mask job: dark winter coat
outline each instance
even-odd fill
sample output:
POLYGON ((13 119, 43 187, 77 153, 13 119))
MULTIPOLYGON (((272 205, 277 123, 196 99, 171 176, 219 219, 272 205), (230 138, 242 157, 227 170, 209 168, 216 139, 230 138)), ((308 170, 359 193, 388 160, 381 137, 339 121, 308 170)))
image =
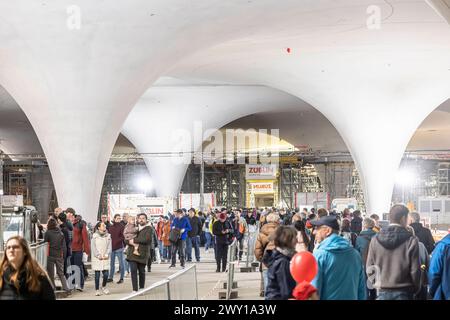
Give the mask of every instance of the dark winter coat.
POLYGON ((419 241, 423 243, 428 252, 430 255, 433 251, 435 246, 435 242, 430 230, 429 229, 424 227, 421 223, 413 223, 409 225, 414 229, 415 235, 419 240, 419 241))
POLYGON ((3 285, 0 289, 0 300, 56 300, 54 290, 47 277, 45 276, 40 276, 39 278, 41 286, 39 292, 33 292, 29 291, 26 282, 26 271, 24 270, 20 273, 19 278, 19 291, 15 288, 13 283, 10 281, 11 275, 11 271, 8 267, 3 274, 3 285))
POLYGON ((49 243, 48 244, 48 249, 47 254, 49 257, 58 258, 63 258, 66 256, 67 252, 67 248, 65 238, 63 234, 59 228, 54 228, 56 229, 47 230, 44 235, 44 241, 49 243))
POLYGON ((269 267, 267 275, 268 279, 267 287, 265 295, 265 300, 289 300, 292 296, 292 292, 296 285, 296 282, 291 275, 290 270, 290 261, 293 256, 287 256, 276 250, 267 250, 262 261, 269 267))
POLYGON ((72 240, 73 234, 72 236, 73 230, 73 226, 70 222, 69 224, 67 221, 60 225, 61 232, 63 233, 65 239, 66 249, 66 253, 65 257, 71 256, 72 254, 72 240))
POLYGON ((354 217, 351 221, 351 225, 350 227, 352 232, 356 233, 358 236, 362 230, 362 225, 363 219, 360 217, 354 217))
POLYGON ((222 222, 218 220, 213 225, 213 233, 216 237, 216 243, 220 245, 229 244, 231 243, 231 239, 233 235, 234 232, 231 223, 227 220, 223 222, 222 222), (224 234, 221 232, 226 230, 230 230, 229 233, 224 234))
POLYGON ((253 215, 249 217, 247 214, 245 217, 245 219, 247 223, 247 225, 256 225, 256 220, 253 216, 253 215))
POLYGON ((189 221, 191 226, 191 230, 188 232, 188 236, 191 237, 193 237, 200 236, 202 231, 202 223, 199 217, 195 216, 191 218, 189 216, 189 221))
POLYGON ((364 266, 365 266, 367 259, 367 257, 369 246, 371 240, 377 233, 371 229, 367 230, 365 230, 361 232, 359 236, 357 237, 354 248, 360 253, 364 266))
POLYGON ((124 229, 125 229, 124 225, 120 222, 119 223, 113 222, 109 229, 109 232, 111 236, 112 244, 112 251, 115 251, 124 248, 125 239, 124 236, 124 229))
MULTIPOLYGON (((138 256, 133 254, 135 248, 131 245, 128 246, 127 257, 126 259, 129 261, 133 261, 142 264, 147 264, 148 259, 150 254, 150 249, 154 238, 153 234, 154 230, 151 226, 147 225, 142 230, 138 231, 136 238, 133 239, 134 243, 139 244, 138 251, 140 255, 138 256)), ((127 243, 128 245, 128 240, 127 243)))

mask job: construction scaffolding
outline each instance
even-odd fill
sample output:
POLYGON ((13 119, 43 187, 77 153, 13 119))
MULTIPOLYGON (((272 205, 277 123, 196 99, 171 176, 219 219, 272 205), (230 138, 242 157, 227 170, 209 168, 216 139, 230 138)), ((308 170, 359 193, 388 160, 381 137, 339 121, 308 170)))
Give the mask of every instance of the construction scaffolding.
POLYGON ((446 162, 442 162, 438 164, 438 185, 439 195, 449 195, 450 193, 450 163, 446 162))
POLYGON ((302 184, 302 171, 300 165, 294 164, 285 164, 280 170, 280 194, 279 199, 281 200, 282 206, 288 208, 293 209, 295 205, 295 196, 297 192, 301 192, 302 184))
MULTIPOLYGON (((216 202, 218 206, 231 207, 243 207, 245 202, 245 167, 238 165, 223 165, 216 164, 212 165, 205 165, 204 174, 204 193, 214 193, 216 197, 216 202)), ((181 190, 184 193, 198 193, 200 186, 200 165, 191 164, 188 168, 182 185, 181 190)))

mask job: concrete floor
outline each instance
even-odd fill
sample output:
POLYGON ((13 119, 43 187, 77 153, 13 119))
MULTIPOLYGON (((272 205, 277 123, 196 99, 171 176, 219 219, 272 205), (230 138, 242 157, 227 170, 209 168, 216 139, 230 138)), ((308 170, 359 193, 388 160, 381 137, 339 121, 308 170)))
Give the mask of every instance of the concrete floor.
MULTIPOLYGON (((198 284, 198 300, 219 300, 219 291, 223 289, 223 285, 227 280, 227 273, 215 273, 216 266, 212 249, 207 254, 201 247, 201 262, 196 264, 198 284)), ((126 276, 123 284, 115 284, 119 279, 119 274, 115 274, 113 283, 108 283, 107 287, 111 294, 107 295, 95 296, 93 271, 89 270, 90 276, 86 282, 85 287, 83 292, 76 292, 63 300, 117 300, 127 296, 132 293, 131 278, 126 276)), ((260 272, 241 273, 238 267, 236 268, 235 275, 235 279, 238 283, 238 296, 237 300, 259 300, 264 299, 259 296, 260 280, 260 272)), ((178 264, 176 268, 169 269, 169 263, 152 264, 152 272, 146 274, 146 287, 166 278, 171 275, 182 270, 178 264)), ((246 266, 243 262, 238 266, 246 266)), ((193 263, 187 263, 188 268, 193 263)))

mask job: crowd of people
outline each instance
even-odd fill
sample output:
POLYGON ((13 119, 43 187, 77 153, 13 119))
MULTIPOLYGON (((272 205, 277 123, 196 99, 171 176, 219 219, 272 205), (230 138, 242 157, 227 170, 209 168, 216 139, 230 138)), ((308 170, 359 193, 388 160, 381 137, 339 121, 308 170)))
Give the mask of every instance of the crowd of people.
POLYGON ((150 272, 154 261, 168 263, 170 268, 175 268, 178 261, 181 268, 185 268, 186 262, 202 261, 200 246, 204 245, 205 253, 213 249, 218 273, 227 271, 229 259, 242 260, 245 249, 247 260, 251 254, 260 263, 261 281, 260 295, 269 300, 293 298, 293 291, 297 284, 290 272, 290 260, 298 252, 311 252, 317 262, 318 271, 311 283, 313 289, 309 298, 325 300, 403 300, 450 299, 450 234, 436 245, 430 230, 424 227, 417 212, 410 212, 404 205, 394 205, 388 214, 389 224, 381 228, 378 215, 362 217, 359 211, 329 212, 325 209, 314 210, 256 209, 210 209, 204 213, 194 209, 179 209, 152 222, 144 212, 135 216, 126 214, 113 216, 111 223, 104 214, 94 226, 87 224, 73 208, 62 209, 58 208, 51 214, 45 226, 39 225, 42 239, 48 243, 47 269, 43 270, 31 256, 26 241, 20 237, 13 237, 6 242, 5 254, 0 265, 0 299, 55 299, 55 271, 61 281, 61 288, 69 294, 84 290, 85 279, 89 274, 85 264, 90 256, 91 268, 94 274, 95 296, 110 294, 107 286, 118 273, 117 285, 124 283, 124 278, 130 276, 133 293, 145 288, 146 272, 150 272), (232 242, 236 244, 235 257, 228 257, 229 247, 232 242), (120 268, 116 274, 116 261, 120 268), (255 244, 249 244, 252 237, 255 244))
POLYGON ((340 213, 320 209, 315 212, 306 210, 287 213, 283 210, 270 210, 260 216, 260 229, 255 248, 255 256, 261 263, 262 284, 261 295, 268 299, 291 299, 296 283, 289 271, 289 261, 297 252, 311 251, 317 262, 318 272, 311 283, 316 291, 315 298, 325 300, 406 300, 449 299, 450 295, 450 235, 446 236, 436 245, 430 230, 422 225, 419 212, 411 212, 403 205, 393 205, 388 215, 389 224, 381 229, 378 215, 362 217, 360 211, 356 210, 352 213, 347 209, 340 213), (294 233, 296 237, 293 242, 294 233))

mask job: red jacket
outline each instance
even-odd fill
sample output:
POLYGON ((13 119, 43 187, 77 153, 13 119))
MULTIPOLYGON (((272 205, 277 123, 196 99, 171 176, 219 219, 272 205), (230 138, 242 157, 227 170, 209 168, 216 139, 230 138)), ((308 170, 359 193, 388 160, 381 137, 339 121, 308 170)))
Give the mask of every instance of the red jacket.
POLYGON ((113 222, 113 223, 109 228, 109 232, 111 236, 112 242, 112 251, 115 251, 119 249, 124 248, 125 239, 124 236, 124 226, 123 224, 119 222, 120 223, 113 222))
POLYGON ((163 221, 159 221, 157 224, 156 231, 158 240, 162 241, 163 233, 164 223, 163 221))
POLYGON ((79 222, 74 225, 73 230, 72 252, 80 252, 80 251, 84 252, 89 255, 90 253, 90 244, 88 236, 86 224, 84 223, 79 222))

